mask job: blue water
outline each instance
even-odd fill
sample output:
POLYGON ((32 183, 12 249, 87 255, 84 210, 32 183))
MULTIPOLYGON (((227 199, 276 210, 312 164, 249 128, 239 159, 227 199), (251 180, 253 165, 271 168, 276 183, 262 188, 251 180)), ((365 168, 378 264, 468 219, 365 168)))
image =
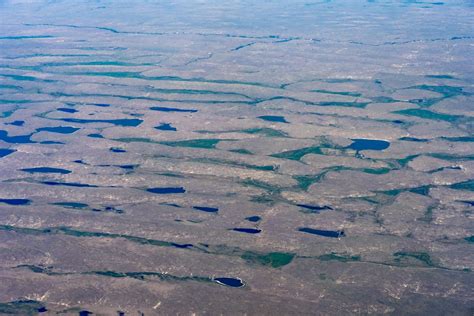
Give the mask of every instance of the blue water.
POLYGON ((382 150, 386 149, 390 146, 390 142, 382 140, 362 139, 353 139, 352 138, 353 142, 348 148, 358 151, 367 150, 382 150))
POLYGON ((92 134, 88 134, 87 136, 93 138, 104 138, 101 134, 93 133, 92 134))
POLYGON ((109 149, 111 151, 117 153, 124 153, 127 151, 121 148, 113 147, 109 149))
POLYGON ((160 194, 175 194, 184 193, 186 192, 185 188, 181 187, 163 187, 161 188, 150 188, 145 191, 147 191, 151 193, 160 194))
POLYGON ((297 206, 310 210, 316 213, 319 213, 320 211, 327 210, 333 210, 333 208, 329 206, 324 205, 324 206, 311 205, 303 204, 297 204, 297 206))
POLYGON ((163 123, 158 126, 154 127, 154 128, 158 130, 169 131, 176 131, 178 130, 169 123, 163 123))
POLYGON ((88 119, 66 118, 59 118, 56 120, 60 120, 66 122, 83 124, 94 123, 107 123, 112 124, 116 126, 131 127, 135 127, 139 125, 143 122, 143 120, 137 119, 114 119, 110 120, 102 119, 88 119))
POLYGON ((89 205, 84 203, 72 202, 55 202, 57 203, 52 203, 53 205, 62 206, 68 208, 84 208, 89 207, 89 205))
POLYGON ((194 247, 193 246, 192 244, 183 244, 171 243, 174 247, 179 248, 185 249, 190 248, 194 247))
POLYGON ((4 157, 16 151, 17 150, 12 149, 2 148, 0 148, 0 158, 4 157))
POLYGON ((97 187, 99 186, 86 184, 78 183, 71 183, 52 181, 43 181, 39 183, 41 183, 46 185, 55 186, 61 186, 80 187, 97 187))
POLYGON ((201 211, 212 213, 216 213, 220 210, 217 208, 212 207, 198 206, 193 206, 193 210, 194 209, 201 211))
POLYGON ((46 307, 41 307, 39 308, 38 308, 37 312, 40 313, 47 312, 48 311, 46 307))
POLYGON ((177 208, 181 208, 183 207, 175 203, 160 203, 160 205, 170 206, 173 207, 177 208))
POLYGON ((132 170, 139 166, 140 165, 118 165, 117 167, 127 170, 132 170))
POLYGON ((62 112, 69 113, 74 113, 78 112, 78 110, 71 108, 58 108, 57 110, 62 112))
POLYGON ((219 278, 214 278, 214 282, 215 281, 220 284, 226 285, 232 287, 240 287, 244 286, 244 284, 240 279, 224 277, 217 277, 219 278))
POLYGON ((66 134, 71 134, 75 132, 81 128, 77 128, 68 126, 58 126, 56 127, 45 127, 39 128, 35 131, 39 132, 44 131, 53 133, 66 134))
POLYGON ((345 235, 344 231, 338 231, 322 230, 309 228, 305 227, 302 227, 298 229, 298 231, 306 233, 313 234, 325 237, 330 237, 335 238, 344 237, 345 235))
POLYGON ((28 168, 22 169, 20 170, 25 172, 32 173, 50 173, 67 174, 71 173, 71 171, 66 169, 57 168, 45 167, 37 167, 35 168, 28 168))
POLYGON ((54 141, 44 141, 40 142, 40 144, 53 145, 62 145, 66 144, 64 142, 54 141))
POLYGON ((5 123, 8 125, 19 126, 23 126, 25 122, 26 121, 21 120, 17 120, 9 123, 5 123))
POLYGON ((10 205, 16 205, 14 206, 21 205, 27 205, 31 203, 31 200, 27 199, 0 199, 0 203, 2 203, 10 205))
POLYGON ((261 217, 259 216, 252 216, 245 218, 245 219, 251 222, 257 222, 261 220, 261 217))
POLYGON ((184 112, 193 113, 198 112, 198 110, 190 109, 170 108, 172 107, 151 107, 150 109, 155 111, 168 112, 184 112))
POLYGON ((458 202, 461 202, 470 206, 474 206, 474 201, 463 200, 458 202))
POLYGON ((14 144, 18 144, 33 143, 35 142, 30 139, 33 134, 14 136, 8 136, 8 132, 4 130, 0 130, 0 140, 5 141, 3 142, 14 144))
POLYGON ((430 141, 427 139, 423 139, 411 137, 403 137, 398 140, 404 141, 417 142, 426 142, 430 141))
POLYGON ((233 228, 232 230, 237 232, 241 232, 251 234, 257 234, 261 232, 261 230, 260 229, 248 228, 233 228))
POLYGON ((259 116, 257 117, 263 120, 273 122, 288 123, 288 121, 282 116, 277 116, 268 115, 264 116, 259 116))

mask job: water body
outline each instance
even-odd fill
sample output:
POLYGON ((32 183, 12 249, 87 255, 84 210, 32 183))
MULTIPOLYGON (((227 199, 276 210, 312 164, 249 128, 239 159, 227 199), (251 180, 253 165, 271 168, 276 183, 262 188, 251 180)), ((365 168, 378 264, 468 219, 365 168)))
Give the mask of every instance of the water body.
POLYGON ((31 202, 31 200, 27 199, 10 199, 0 198, 0 203, 4 203, 4 204, 16 206, 21 205, 29 205, 31 202))
POLYGON ((58 108, 57 110, 61 112, 70 113, 74 113, 78 112, 78 110, 71 108, 58 108))
POLYGON ((265 121, 273 122, 284 123, 288 123, 288 121, 282 116, 278 116, 266 115, 257 117, 265 121))
POLYGON ((326 237, 336 238, 345 237, 345 235, 344 231, 337 231, 325 230, 315 229, 306 227, 302 227, 298 229, 298 231, 311 234, 317 235, 321 236, 326 237))
POLYGON ((85 124, 100 123, 104 123, 111 124, 116 126, 131 127, 136 127, 140 125, 143 121, 144 120, 139 119, 109 119, 111 120, 103 119, 87 119, 67 118, 55 118, 55 120, 60 120, 65 122, 74 123, 85 124))
POLYGON ((232 287, 242 287, 245 285, 241 279, 224 277, 220 277, 212 279, 219 284, 220 284, 232 287))
POLYGON ((136 169, 139 165, 118 165, 116 166, 122 169, 128 170, 132 170, 136 169))
POLYGON ((14 149, 0 148, 0 158, 7 156, 15 152, 16 150, 14 149))
POLYGON ((364 139, 352 139, 353 143, 347 147, 351 149, 358 151, 369 150, 383 150, 387 149, 390 145, 390 142, 382 140, 364 139))
POLYGON ((67 174, 71 173, 71 171, 66 169, 59 168, 45 167, 37 167, 33 168, 28 168, 22 169, 20 170, 25 172, 32 173, 50 173, 63 174, 67 174))
POLYGON ((13 136, 9 136, 9 135, 8 131, 2 130, 0 130, 0 140, 1 140, 7 143, 16 144, 20 144, 33 143, 35 142, 31 140, 31 136, 34 134, 23 135, 13 136))
POLYGON ((245 218, 245 219, 251 222, 258 222, 262 219, 261 218, 260 216, 252 216, 245 218))
POLYGON ((145 190, 148 192, 158 194, 176 194, 185 193, 186 191, 184 187, 162 187, 160 188, 150 188, 145 190))
POLYGON ((87 136, 93 138, 104 138, 101 134, 93 133, 92 134, 88 134, 87 136))
POLYGON ((88 204, 76 202, 58 202, 54 203, 51 204, 55 205, 60 206, 67 208, 80 209, 88 208, 89 206, 88 204))
POLYGON ((165 131, 176 131, 178 130, 169 123, 162 123, 158 126, 154 127, 155 129, 165 131))
POLYGON ((128 152, 124 149, 116 147, 111 147, 113 148, 109 148, 110 151, 116 153, 123 153, 128 152))
POLYGON ((4 123, 8 125, 19 126, 23 126, 25 122, 26 121, 21 120, 17 120, 9 123, 4 123))
POLYGON ((89 184, 77 183, 72 182, 70 183, 66 182, 50 181, 41 181, 40 183, 51 186, 59 186, 78 187, 85 187, 96 188, 99 186, 89 184))
POLYGON ((198 110, 190 109, 186 109, 167 107, 151 107, 150 109, 155 111, 166 112, 178 112, 189 113, 193 113, 198 112, 198 110))
POLYGON ((322 211, 331 210, 335 210, 331 207, 326 205, 321 206, 317 205, 299 204, 296 205, 306 210, 309 210, 309 212, 314 213, 319 213, 322 211))
POLYGON ((427 142, 430 140, 426 139, 423 139, 411 137, 403 137, 399 139, 402 141, 419 142, 427 142))
POLYGON ((68 126, 58 126, 56 127, 45 127, 39 128, 35 131, 39 132, 43 131, 52 133, 67 134, 71 134, 79 130, 81 128, 77 128, 68 126))
POLYGON ((248 228, 234 228, 231 230, 238 232, 246 233, 251 234, 258 234, 262 231, 260 229, 248 228))
POLYGON ((62 145, 66 144, 64 142, 54 141, 44 141, 40 142, 40 144, 53 145, 62 145))
POLYGON ((193 209, 209 213, 216 213, 220 210, 219 209, 214 207, 198 206, 193 206, 193 209))

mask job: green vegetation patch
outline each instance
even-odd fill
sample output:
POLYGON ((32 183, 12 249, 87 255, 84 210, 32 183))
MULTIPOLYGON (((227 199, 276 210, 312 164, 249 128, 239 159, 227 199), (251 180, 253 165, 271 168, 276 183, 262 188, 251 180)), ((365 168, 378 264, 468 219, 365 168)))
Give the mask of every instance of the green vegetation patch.
POLYGON ((281 188, 267 183, 265 182, 252 179, 246 179, 240 183, 244 185, 245 186, 250 186, 265 190, 270 193, 273 194, 278 194, 281 192, 281 188))
POLYGON ((118 141, 128 143, 138 142, 145 143, 154 143, 158 144, 159 142, 153 140, 148 138, 132 137, 129 137, 125 138, 121 138, 113 139, 114 141, 118 141))
POLYGON ((324 172, 317 175, 305 175, 293 176, 293 180, 294 178, 296 180, 298 184, 298 188, 299 188, 305 191, 313 184, 318 182, 324 177, 325 173, 326 172, 324 172))
POLYGON ((412 258, 417 260, 421 262, 425 265, 430 267, 434 267, 436 266, 431 257, 428 253, 424 252, 407 252, 401 251, 403 252, 396 252, 392 255, 396 257, 394 261, 400 264, 403 259, 412 258))
POLYGON ((192 139, 194 140, 173 141, 164 141, 159 143, 161 144, 173 147, 183 147, 196 148, 211 149, 215 149, 216 145, 222 140, 218 139, 192 139))
POLYGON ((364 108, 370 103, 364 102, 320 102, 316 104, 320 106, 326 106, 347 107, 364 108))
POLYGON ((470 155, 462 156, 444 153, 431 153, 426 155, 435 158, 449 161, 468 160, 474 160, 474 155, 470 155))
POLYGON ((278 130, 270 128, 251 128, 253 129, 248 129, 240 131, 241 132, 249 134, 257 134, 262 135, 268 137, 279 137, 283 138, 288 137, 288 134, 285 132, 278 130))
POLYGON ((45 305, 37 301, 31 300, 20 300, 4 303, 0 303, 0 314, 15 315, 36 315, 40 312, 46 311, 45 305))
POLYGON ((450 188, 458 190, 463 190, 474 191, 474 180, 468 180, 468 181, 457 183, 450 186, 450 188))
POLYGON ((253 155, 254 154, 250 151, 246 149, 230 149, 232 150, 228 150, 231 152, 243 154, 249 155, 253 155))
POLYGON ((328 94, 339 95, 357 97, 361 97, 362 95, 361 93, 353 92, 342 92, 326 90, 317 89, 315 90, 311 90, 311 92, 321 93, 328 94))
POLYGON ((329 253, 331 254, 325 254, 317 257, 317 259, 321 260, 322 261, 334 261, 347 262, 360 261, 361 259, 362 258, 358 255, 350 256, 352 255, 334 253, 334 252, 329 253))
POLYGON ((395 111, 391 113, 399 114, 407 116, 411 116, 420 118, 424 119, 437 120, 449 122, 454 122, 463 117, 458 115, 453 115, 438 113, 427 110, 421 109, 407 109, 405 110, 395 111))
POLYGON ((294 253, 289 253, 273 252, 266 254, 260 254, 253 252, 247 251, 242 254, 241 258, 250 263, 258 264, 266 266, 269 266, 273 268, 279 268, 283 266, 288 265, 294 259, 295 255, 294 253))
POLYGON ((237 167, 241 167, 249 169, 257 170, 262 171, 274 171, 278 169, 278 167, 273 165, 269 165, 263 166, 253 165, 245 163, 228 160, 212 158, 195 158, 197 159, 192 159, 192 161, 204 163, 216 164, 220 164, 232 166, 237 167))
POLYGON ((308 147, 295 150, 287 151, 270 155, 271 157, 280 158, 299 161, 300 160, 306 155, 308 154, 312 154, 323 155, 322 147, 318 146, 314 146, 316 147, 308 147))
POLYGON ((378 175, 385 174, 389 173, 391 170, 390 168, 365 168, 360 170, 364 172, 365 173, 374 174, 378 175))

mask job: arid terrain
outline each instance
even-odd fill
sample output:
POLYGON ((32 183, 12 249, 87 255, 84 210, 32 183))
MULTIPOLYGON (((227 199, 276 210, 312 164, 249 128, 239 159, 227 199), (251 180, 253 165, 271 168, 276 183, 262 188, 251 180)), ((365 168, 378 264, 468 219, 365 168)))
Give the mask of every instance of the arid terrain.
POLYGON ((260 1, 187 1, 6 1, 0 1, 0 314, 47 315, 474 315, 474 62, 473 1, 260 1))

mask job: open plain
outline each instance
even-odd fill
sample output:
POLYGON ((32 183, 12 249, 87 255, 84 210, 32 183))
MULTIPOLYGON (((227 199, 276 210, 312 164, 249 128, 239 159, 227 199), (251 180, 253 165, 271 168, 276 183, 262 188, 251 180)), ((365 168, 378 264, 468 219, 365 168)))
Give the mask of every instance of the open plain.
POLYGON ((473 1, 246 1, 6 1, 0 1, 0 314, 35 315, 367 315, 472 315, 474 311, 474 145, 473 1))

